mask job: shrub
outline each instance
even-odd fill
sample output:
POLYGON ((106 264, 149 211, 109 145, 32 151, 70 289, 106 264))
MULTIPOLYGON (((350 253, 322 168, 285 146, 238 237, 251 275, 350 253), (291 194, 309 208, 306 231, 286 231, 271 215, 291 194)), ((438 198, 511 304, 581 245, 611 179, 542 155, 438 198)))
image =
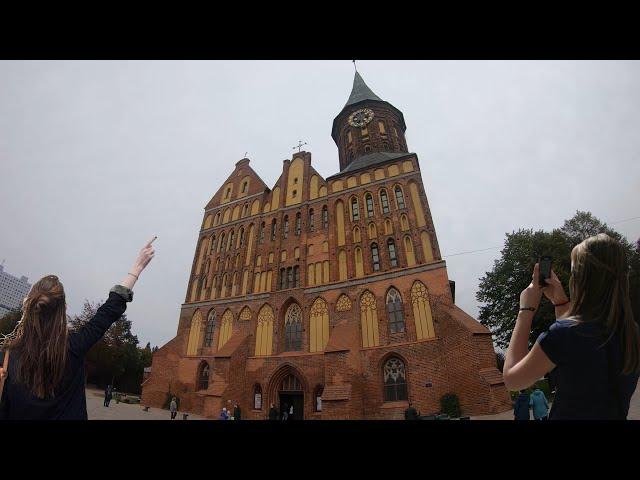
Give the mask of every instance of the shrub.
POLYGON ((459 418, 461 415, 461 410, 458 397, 456 394, 446 394, 441 397, 440 401, 441 407, 441 413, 449 415, 449 417, 454 418, 459 418))

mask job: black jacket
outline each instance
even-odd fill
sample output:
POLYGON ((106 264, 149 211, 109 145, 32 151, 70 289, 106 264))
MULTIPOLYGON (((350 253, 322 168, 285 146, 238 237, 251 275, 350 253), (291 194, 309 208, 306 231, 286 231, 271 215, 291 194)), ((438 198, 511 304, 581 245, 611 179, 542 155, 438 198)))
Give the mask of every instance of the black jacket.
POLYGON ((270 408, 269 413, 269 420, 278 420, 279 416, 278 410, 275 408, 270 408))
POLYGON ((126 309, 126 299, 121 295, 112 291, 107 300, 97 311, 95 316, 78 330, 69 334, 68 341, 67 362, 63 378, 59 386, 55 390, 55 394, 52 398, 40 399, 31 394, 28 388, 21 384, 14 383, 17 367, 20 361, 20 352, 12 350, 9 357, 8 372, 1 401, 0 412, 0 420, 51 420, 55 419, 86 420, 87 414, 85 388, 85 378, 84 357, 91 347, 101 339, 110 326, 122 316, 126 309))

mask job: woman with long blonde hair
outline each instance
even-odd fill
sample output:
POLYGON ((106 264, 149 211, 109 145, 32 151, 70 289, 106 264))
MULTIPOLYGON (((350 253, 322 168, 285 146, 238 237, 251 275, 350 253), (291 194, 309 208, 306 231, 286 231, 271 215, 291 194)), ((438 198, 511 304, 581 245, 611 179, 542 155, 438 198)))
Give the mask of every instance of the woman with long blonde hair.
POLYGON ((622 244, 605 234, 599 234, 584 240, 571 251, 571 275, 569 284, 570 300, 566 296, 563 287, 553 271, 546 287, 540 287, 538 282, 539 264, 535 264, 532 282, 520 295, 520 310, 507 352, 503 372, 506 387, 512 391, 526 388, 553 370, 556 386, 556 394, 548 419, 626 419, 631 398, 637 385, 640 369, 640 337, 638 325, 634 320, 629 294, 629 262, 622 244), (543 294, 555 305, 557 322, 540 335, 532 349, 528 352, 528 341, 532 321, 543 294))
POLYGON ((55 275, 47 275, 34 284, 23 303, 23 316, 13 333, 0 340, 0 347, 6 359, 7 368, 0 368, 0 376, 5 380, 0 405, 0 419, 32 419, 36 420, 59 419, 87 419, 85 388, 84 358, 89 349, 101 339, 110 326, 122 316, 126 309, 126 303, 133 300, 132 289, 144 269, 154 256, 153 238, 142 249, 126 277, 111 289, 107 300, 97 311, 95 316, 75 332, 68 332, 65 293, 63 285, 55 275))

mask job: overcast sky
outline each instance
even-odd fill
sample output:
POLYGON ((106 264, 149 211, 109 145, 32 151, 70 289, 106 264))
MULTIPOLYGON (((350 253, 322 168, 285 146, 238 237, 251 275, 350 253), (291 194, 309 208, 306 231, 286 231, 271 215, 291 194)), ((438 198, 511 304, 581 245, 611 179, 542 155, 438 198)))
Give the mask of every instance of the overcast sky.
MULTIPOLYGON (((5 271, 34 281, 46 274, 58 274, 66 288, 70 314, 79 313, 84 299, 104 300, 110 287, 124 276, 142 244, 155 234, 157 255, 135 288, 135 299, 127 311, 140 342, 162 345, 176 334, 180 306, 184 299, 204 207, 246 151, 254 170, 272 187, 298 139, 308 143, 313 166, 325 177, 338 172, 338 151, 330 135, 332 121, 347 101, 353 81, 353 64, 345 61, 68 61, 0 62, 0 261, 6 258, 5 271)), ((372 91, 404 112, 409 150, 417 153, 442 255, 503 245, 504 234, 520 228, 552 229, 581 208, 610 223, 640 215, 640 62, 492 61, 360 61, 357 68, 372 91)), ((500 249, 446 258, 450 278, 456 281, 457 305, 476 317, 478 310, 475 294, 480 276, 491 269, 500 249)), ((632 240, 640 238, 640 219, 611 225, 632 240)))

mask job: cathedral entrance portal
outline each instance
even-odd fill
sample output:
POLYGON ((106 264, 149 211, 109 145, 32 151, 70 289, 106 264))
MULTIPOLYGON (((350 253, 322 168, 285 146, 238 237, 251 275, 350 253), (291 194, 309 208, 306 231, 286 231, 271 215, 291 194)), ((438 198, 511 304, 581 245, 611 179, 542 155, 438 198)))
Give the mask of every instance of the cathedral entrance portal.
POLYGON ((288 420, 304 420, 304 393, 300 382, 296 376, 290 374, 284 378, 278 389, 279 407, 282 416, 286 411, 287 413, 288 420), (293 406, 293 415, 290 413, 293 406))

